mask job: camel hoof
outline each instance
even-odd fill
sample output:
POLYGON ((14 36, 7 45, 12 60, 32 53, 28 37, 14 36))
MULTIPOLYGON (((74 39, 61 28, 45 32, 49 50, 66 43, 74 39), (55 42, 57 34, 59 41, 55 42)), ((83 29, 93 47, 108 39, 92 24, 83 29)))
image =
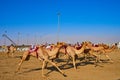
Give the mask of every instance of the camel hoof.
POLYGON ((74 69, 75 70, 77 70, 76 66, 74 69))
POLYGON ((62 75, 65 77, 67 77, 67 75, 65 74, 62 75))
POLYGON ((68 77, 67 76, 63 71, 62 74, 64 77, 68 77))

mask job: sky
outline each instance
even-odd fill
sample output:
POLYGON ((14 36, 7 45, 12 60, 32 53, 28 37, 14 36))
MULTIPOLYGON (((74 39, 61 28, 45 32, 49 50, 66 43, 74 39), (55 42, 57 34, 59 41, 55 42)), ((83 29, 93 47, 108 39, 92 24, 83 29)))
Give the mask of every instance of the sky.
POLYGON ((20 44, 36 44, 48 42, 49 43, 54 43, 58 41, 64 41, 70 43, 80 42, 85 41, 91 41, 95 43, 112 43, 119 42, 120 40, 120 0, 0 0, 0 44, 11 44, 11 42, 7 39, 1 36, 6 33, 15 43, 20 44), (60 13, 59 17, 58 13, 60 13))

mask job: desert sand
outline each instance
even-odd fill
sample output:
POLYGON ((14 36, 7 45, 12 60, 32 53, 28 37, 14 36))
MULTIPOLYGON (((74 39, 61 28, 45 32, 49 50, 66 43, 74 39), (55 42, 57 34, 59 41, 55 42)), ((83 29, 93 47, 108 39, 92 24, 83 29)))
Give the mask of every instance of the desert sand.
POLYGON ((110 53, 109 54, 109 55, 112 59, 114 62, 112 63, 108 61, 106 61, 106 59, 103 54, 101 57, 101 59, 105 60, 101 63, 97 63, 97 65, 96 65, 91 62, 80 62, 79 58, 76 62, 77 66, 77 70, 74 70, 73 66, 72 65, 72 61, 68 64, 66 66, 66 61, 61 61, 64 59, 59 60, 59 63, 57 59, 56 61, 58 66, 64 71, 67 76, 65 77, 58 72, 57 69, 50 64, 49 63, 47 69, 45 69, 45 73, 47 76, 47 78, 43 78, 41 75, 41 72, 42 62, 33 57, 31 57, 29 61, 24 61, 24 63, 22 65, 21 70, 17 73, 15 73, 15 71, 17 67, 20 60, 20 56, 22 56, 23 52, 18 52, 14 54, 14 57, 10 57, 8 58, 5 53, 0 53, 0 80, 48 80, 46 79, 51 80, 120 80, 120 50, 116 50, 110 53))

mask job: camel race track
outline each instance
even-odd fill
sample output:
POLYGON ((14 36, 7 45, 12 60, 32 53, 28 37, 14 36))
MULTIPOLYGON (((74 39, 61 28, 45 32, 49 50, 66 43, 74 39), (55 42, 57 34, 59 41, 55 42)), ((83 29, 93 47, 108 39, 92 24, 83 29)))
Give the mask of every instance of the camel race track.
POLYGON ((15 52, 13 56, 8 57, 5 53, 1 52, 0 55, 0 80, 120 80, 120 51, 119 49, 115 49, 114 51, 108 54, 112 59, 115 62, 111 62, 107 61, 103 54, 101 57, 102 60, 103 58, 103 61, 96 64, 95 65, 92 61, 86 62, 83 61, 78 58, 76 61, 76 63, 77 69, 75 70, 72 64, 72 59, 67 65, 66 62, 66 58, 63 56, 59 57, 59 58, 54 60, 55 64, 56 62, 58 66, 66 75, 66 76, 61 75, 59 71, 52 65, 48 63, 48 65, 46 69, 44 70, 44 74, 48 76, 46 77, 42 77, 41 73, 42 69, 42 62, 37 59, 31 56, 29 61, 24 61, 24 62, 21 67, 21 70, 19 72, 15 73, 16 70, 19 62, 21 58, 20 57, 22 56, 23 52, 15 52))

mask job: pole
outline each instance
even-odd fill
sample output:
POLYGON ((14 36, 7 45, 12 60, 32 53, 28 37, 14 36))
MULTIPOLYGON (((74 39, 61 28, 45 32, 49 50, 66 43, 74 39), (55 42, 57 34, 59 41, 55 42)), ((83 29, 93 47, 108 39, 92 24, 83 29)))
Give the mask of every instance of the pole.
POLYGON ((27 34, 27 43, 25 44, 29 45, 29 34, 27 34))
MULTIPOLYGON (((6 45, 6 38, 4 38, 4 45, 6 45)), ((5 31, 5 36, 7 33, 7 31, 5 31)))
POLYGON ((57 13, 58 17, 58 33, 57 38, 58 36, 58 41, 59 43, 59 38, 60 34, 59 36, 60 32, 60 12, 57 13))
POLYGON ((19 40, 20 42, 19 38, 20 40, 20 32, 18 32, 18 39, 17 43, 18 41, 17 45, 19 45, 19 40))

